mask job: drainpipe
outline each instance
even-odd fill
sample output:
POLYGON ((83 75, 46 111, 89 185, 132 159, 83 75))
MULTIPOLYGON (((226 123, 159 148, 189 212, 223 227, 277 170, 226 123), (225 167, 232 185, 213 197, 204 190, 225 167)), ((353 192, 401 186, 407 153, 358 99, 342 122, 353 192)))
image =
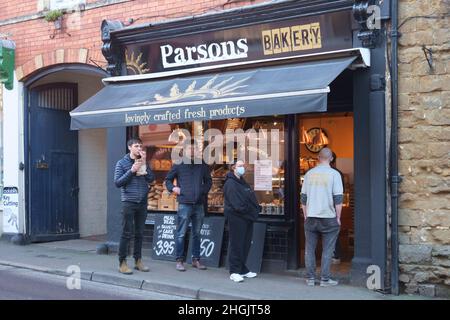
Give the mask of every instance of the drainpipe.
POLYGON ((392 0, 391 3, 392 26, 390 35, 391 39, 391 110, 391 138, 390 149, 391 147, 390 168, 391 198, 391 284, 391 293, 395 295, 399 295, 399 256, 398 225, 398 186, 401 180, 401 179, 398 173, 398 54, 398 37, 400 36, 398 32, 398 0, 392 0))

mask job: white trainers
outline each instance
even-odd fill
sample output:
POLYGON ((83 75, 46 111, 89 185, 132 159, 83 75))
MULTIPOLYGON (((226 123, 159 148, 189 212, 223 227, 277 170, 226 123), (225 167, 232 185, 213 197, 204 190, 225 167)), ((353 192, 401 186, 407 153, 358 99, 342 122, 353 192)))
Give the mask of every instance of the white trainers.
POLYGON ((245 274, 241 274, 242 277, 247 278, 253 278, 257 276, 257 273, 256 273, 249 271, 249 272, 245 274))
POLYGON ((306 284, 309 286, 315 286, 315 279, 311 279, 313 278, 309 279, 306 279, 306 284))
POLYGON ((234 281, 235 282, 243 282, 244 280, 244 278, 240 275, 236 273, 234 273, 230 275, 230 280, 234 281))
POLYGON ((340 262, 342 261, 338 258, 332 258, 332 264, 335 265, 342 263, 340 262))
POLYGON ((338 281, 332 280, 333 279, 329 279, 325 281, 323 280, 320 281, 320 286, 323 287, 334 286, 338 285, 338 281))

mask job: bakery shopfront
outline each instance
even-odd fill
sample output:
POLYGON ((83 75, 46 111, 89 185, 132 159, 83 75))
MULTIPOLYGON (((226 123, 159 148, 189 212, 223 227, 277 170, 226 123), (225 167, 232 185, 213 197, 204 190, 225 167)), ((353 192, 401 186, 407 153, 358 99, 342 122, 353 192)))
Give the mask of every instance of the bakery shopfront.
MULTIPOLYGON (((327 145, 337 154, 337 167, 343 174, 345 197, 342 228, 339 240, 341 262, 339 271, 345 272, 356 283, 363 278, 368 265, 377 264, 385 270, 385 225, 380 225, 386 212, 384 184, 374 183, 378 172, 384 179, 385 161, 384 131, 373 125, 384 125, 384 105, 371 107, 382 100, 372 97, 370 81, 373 69, 373 51, 362 47, 356 38, 351 5, 330 6, 323 2, 321 9, 304 8, 304 4, 287 2, 275 5, 257 6, 215 14, 134 27, 124 27, 118 22, 104 21, 102 25, 103 50, 111 77, 104 79, 105 88, 71 112, 71 129, 107 128, 108 174, 108 248, 116 246, 120 236, 120 195, 113 182, 114 164, 127 152, 126 139, 138 135, 147 149, 148 164, 157 176, 148 195, 148 216, 143 251, 157 259, 162 251, 166 259, 170 260, 170 242, 157 245, 155 237, 160 237, 156 229, 172 230, 177 208, 176 199, 168 193, 163 182, 172 165, 177 148, 192 137, 205 142, 205 153, 212 154, 217 161, 211 163, 213 185, 205 205, 207 211, 204 234, 214 238, 216 262, 209 265, 225 267, 227 247, 227 228, 224 224, 222 188, 229 161, 244 157, 249 165, 245 178, 256 191, 258 200, 263 208, 257 223, 259 230, 254 242, 256 259, 262 272, 276 272, 299 269, 304 265, 304 238, 299 196, 303 175, 317 163, 317 153, 327 145)), ((214 249, 205 242, 203 253, 211 253, 214 249)))

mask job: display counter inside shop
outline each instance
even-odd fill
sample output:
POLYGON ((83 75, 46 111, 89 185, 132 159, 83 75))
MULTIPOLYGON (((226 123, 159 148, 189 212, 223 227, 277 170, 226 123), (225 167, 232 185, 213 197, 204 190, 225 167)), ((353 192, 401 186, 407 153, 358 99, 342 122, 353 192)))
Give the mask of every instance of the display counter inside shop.
MULTIPOLYGON (((176 144, 184 139, 187 132, 192 135, 202 136, 206 128, 218 130, 222 132, 241 129, 245 131, 251 129, 260 132, 260 136, 251 137, 247 139, 246 152, 247 159, 250 151, 258 155, 258 161, 246 165, 246 171, 244 178, 256 194, 257 199, 262 208, 260 217, 273 218, 280 218, 285 215, 284 202, 284 173, 285 163, 283 159, 284 151, 284 138, 271 140, 271 135, 267 134, 271 129, 279 133, 279 138, 284 136, 283 117, 259 117, 257 118, 240 118, 217 121, 211 121, 207 124, 197 123, 189 123, 177 125, 163 125, 139 126, 139 135, 146 147, 148 164, 154 173, 156 177, 148 194, 147 209, 150 214, 170 213, 176 213, 178 209, 176 195, 169 192, 165 186, 164 181, 173 164, 172 160, 172 153, 176 144), (280 157, 272 161, 268 152, 275 144, 278 148, 280 157), (255 147, 253 143, 265 137, 267 146, 261 149, 259 145, 255 147)), ((207 204, 205 211, 208 216, 223 216, 224 210, 224 200, 223 189, 227 173, 229 172, 227 147, 224 147, 223 159, 225 163, 221 164, 214 164, 210 166, 212 181, 212 185, 207 197, 207 204)), ((237 159, 237 144, 232 150, 233 159, 237 159)))
MULTIPOLYGON (((175 194, 169 192, 164 182, 165 178, 172 166, 172 162, 170 158, 171 147, 165 146, 162 147, 152 146, 147 148, 147 157, 150 166, 156 177, 155 181, 151 185, 147 200, 147 207, 149 214, 146 222, 151 225, 153 220, 151 217, 155 214, 166 213, 164 214, 176 213, 178 209, 178 203, 175 194)), ((269 177, 268 187, 264 190, 257 190, 256 193, 258 201, 262 207, 261 216, 280 216, 284 215, 284 205, 283 201, 284 195, 284 170, 275 170, 276 174, 269 177)), ((224 200, 223 189, 228 169, 227 164, 211 166, 212 186, 207 198, 207 215, 217 215, 222 216, 224 211, 224 200)), ((254 165, 248 165, 246 173, 244 177, 251 187, 255 189, 256 174, 254 165)), ((176 179, 174 183, 176 186, 176 179)))

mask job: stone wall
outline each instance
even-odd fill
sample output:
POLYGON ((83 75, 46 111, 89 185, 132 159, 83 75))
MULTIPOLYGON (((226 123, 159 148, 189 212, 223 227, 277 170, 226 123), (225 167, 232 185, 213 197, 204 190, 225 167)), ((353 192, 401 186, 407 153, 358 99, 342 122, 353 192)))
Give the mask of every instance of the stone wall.
POLYGON ((429 296, 450 296, 450 155, 450 79, 449 0, 434 1, 421 1, 401 0, 400 4, 399 21, 401 35, 399 42, 399 167, 403 180, 400 186, 399 213, 400 261, 400 280, 406 293, 417 293, 429 296), (431 69, 425 55, 423 46, 432 50, 432 66, 431 69))

